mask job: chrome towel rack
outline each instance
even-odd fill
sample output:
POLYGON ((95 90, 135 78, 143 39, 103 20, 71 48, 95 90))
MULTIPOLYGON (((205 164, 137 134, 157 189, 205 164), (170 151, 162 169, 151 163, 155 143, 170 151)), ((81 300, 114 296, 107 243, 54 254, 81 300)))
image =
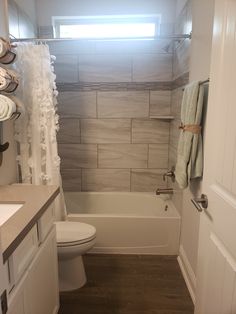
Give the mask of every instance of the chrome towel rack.
MULTIPOLYGON (((210 83, 210 78, 207 79, 199 82, 199 85, 203 85, 209 83, 210 83)), ((182 88, 182 91, 186 90, 185 89, 185 88, 186 87, 182 88)))

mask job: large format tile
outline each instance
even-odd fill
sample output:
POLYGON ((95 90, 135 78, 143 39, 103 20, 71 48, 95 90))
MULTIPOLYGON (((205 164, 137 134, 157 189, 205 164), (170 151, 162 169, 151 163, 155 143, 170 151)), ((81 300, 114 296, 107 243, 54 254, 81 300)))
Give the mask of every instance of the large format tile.
POLYGON ((97 168, 97 145, 77 144, 60 144, 59 147, 59 155, 61 158, 61 165, 62 169, 68 169, 89 168, 97 168))
POLYGON ((82 172, 82 190, 85 191, 130 191, 130 170, 126 169, 83 169, 82 172))
POLYGON ((171 168, 176 166, 177 156, 177 150, 176 146, 170 145, 169 146, 169 165, 168 169, 172 169, 171 168))
POLYGON ((80 123, 78 119, 73 119, 75 118, 69 119, 65 118, 61 118, 59 121, 60 127, 57 137, 58 143, 80 143, 80 123))
MULTIPOLYGON (((126 41, 122 40, 108 41, 97 41, 96 44, 96 53, 101 54, 125 54, 127 55, 141 53, 162 53, 166 51, 163 48, 171 42, 167 39, 158 39, 160 40, 149 41, 149 40, 145 41, 145 40, 126 41)), ((168 32, 167 28, 171 28, 168 25, 165 29, 168 32)), ((173 23, 172 25, 172 32, 173 30, 173 23)))
POLYGON ((168 115, 170 114, 171 96, 171 91, 151 91, 150 94, 150 116, 163 115, 168 115))
POLYGON ((78 82, 78 59, 77 55, 58 55, 55 62, 55 69, 56 79, 57 83, 73 83, 78 82))
POLYGON ((96 42, 92 41, 80 41, 74 40, 76 41, 66 41, 68 42, 62 41, 53 41, 49 43, 50 50, 51 54, 57 55, 70 55, 71 53, 79 55, 82 54, 88 54, 95 53, 95 50, 96 42))
POLYGON ((168 144, 149 144, 148 164, 148 168, 159 168, 163 169, 168 167, 168 144))
POLYGON ((62 182, 64 191, 81 191, 81 169, 63 169, 61 170, 62 182))
POLYGON ((133 57, 133 81, 140 82, 163 81, 171 81, 172 79, 172 54, 144 54, 142 55, 137 55, 133 57))
POLYGON ((160 170, 154 169, 132 169, 131 172, 131 191, 146 192, 155 192, 157 188, 163 188, 167 187, 167 183, 163 180, 163 174, 167 171, 164 169, 160 170))
POLYGON ((164 121, 153 119, 148 120, 142 119, 134 119, 132 123, 132 142, 135 143, 168 143, 169 141, 169 131, 170 123, 166 121, 164 121))
POLYGON ((98 146, 98 162, 99 168, 143 168, 147 167, 148 145, 144 144, 105 144, 98 146))
POLYGON ((95 91, 87 92, 81 92, 63 91, 65 92, 60 92, 58 98, 58 107, 60 116, 65 117, 70 117, 91 118, 96 118, 96 93, 95 91))
POLYGON ((188 40, 185 41, 179 45, 175 51, 173 59, 173 78, 175 79, 182 75, 183 74, 188 72, 189 70, 190 54, 191 42, 188 40))
POLYGON ((148 117, 149 113, 149 91, 120 91, 116 92, 98 92, 98 117, 103 118, 135 118, 148 117))
POLYGON ((131 57, 127 56, 117 55, 89 55, 85 56, 79 56, 79 81, 84 82, 131 82, 131 57))
POLYGON ((179 126, 181 125, 181 121, 179 120, 174 120, 171 122, 170 131, 170 145, 174 146, 177 149, 179 139, 180 131, 179 126))
POLYGON ((131 133, 131 120, 127 119, 82 119, 81 122, 81 142, 84 143, 101 143, 99 144, 106 143, 130 143, 131 133))
POLYGON ((181 118, 181 107, 183 95, 183 87, 179 87, 181 88, 177 88, 172 91, 171 111, 171 113, 175 118, 180 120, 181 118))

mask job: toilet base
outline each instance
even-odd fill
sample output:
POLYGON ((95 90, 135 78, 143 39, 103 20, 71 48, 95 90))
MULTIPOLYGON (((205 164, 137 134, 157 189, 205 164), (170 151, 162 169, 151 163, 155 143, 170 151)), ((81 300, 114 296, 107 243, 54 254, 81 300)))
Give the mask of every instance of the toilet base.
POLYGON ((64 291, 69 291, 78 289, 85 285, 85 284, 87 280, 83 262, 82 256, 77 256, 74 258, 63 260, 59 260, 59 288, 61 292, 64 291))

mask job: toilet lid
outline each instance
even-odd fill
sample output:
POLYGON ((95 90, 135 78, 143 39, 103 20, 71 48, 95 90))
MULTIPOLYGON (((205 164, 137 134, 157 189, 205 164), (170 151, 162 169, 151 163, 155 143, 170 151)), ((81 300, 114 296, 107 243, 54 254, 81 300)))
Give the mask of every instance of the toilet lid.
POLYGON ((57 244, 61 245, 74 245, 84 243, 90 241, 95 238, 96 232, 96 230, 94 226, 88 224, 77 222, 64 221, 60 222, 56 222, 56 228, 57 244))

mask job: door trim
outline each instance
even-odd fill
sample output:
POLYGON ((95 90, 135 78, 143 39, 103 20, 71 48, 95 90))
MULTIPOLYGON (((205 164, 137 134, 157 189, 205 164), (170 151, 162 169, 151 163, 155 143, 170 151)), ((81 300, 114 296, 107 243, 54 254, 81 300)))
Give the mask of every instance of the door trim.
POLYGON ((177 258, 178 263, 180 268, 186 284, 192 300, 195 306, 196 297, 195 293, 196 289, 196 277, 194 272, 188 259, 184 249, 182 245, 180 245, 179 255, 177 258))

